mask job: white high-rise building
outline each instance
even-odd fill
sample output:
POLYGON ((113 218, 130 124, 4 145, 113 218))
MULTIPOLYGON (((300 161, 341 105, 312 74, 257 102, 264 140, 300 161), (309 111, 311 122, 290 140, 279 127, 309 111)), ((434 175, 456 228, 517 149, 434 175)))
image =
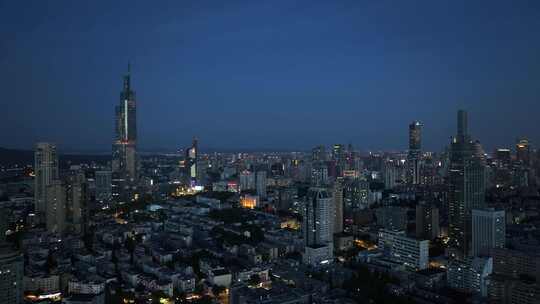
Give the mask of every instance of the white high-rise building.
POLYGON ((379 232, 378 246, 383 250, 385 255, 391 259, 408 267, 419 270, 426 269, 429 263, 429 240, 420 240, 406 236, 404 231, 396 231, 381 229, 379 232))
POLYGON ((505 238, 506 233, 505 218, 505 210, 495 210, 490 208, 488 209, 476 209, 472 210, 472 255, 477 256, 481 254, 487 254, 489 249, 494 248, 504 248, 506 239, 505 238))
POLYGON ((47 188, 52 182, 54 180, 58 179, 58 158, 55 144, 49 143, 36 143, 34 158, 35 163, 34 167, 35 177, 34 198, 35 206, 35 212, 43 215, 47 212, 46 192, 47 188))
POLYGON ((334 201, 332 195, 325 188, 311 187, 308 191, 302 210, 303 221, 302 230, 306 248, 304 254, 303 259, 304 263, 314 266, 331 263, 333 259, 333 235, 334 201))

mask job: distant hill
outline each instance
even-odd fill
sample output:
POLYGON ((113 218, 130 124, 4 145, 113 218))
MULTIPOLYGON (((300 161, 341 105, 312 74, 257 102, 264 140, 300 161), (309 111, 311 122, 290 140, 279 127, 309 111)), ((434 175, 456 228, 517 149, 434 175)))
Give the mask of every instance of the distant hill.
MULTIPOLYGON (((8 149, 0 147, 0 166, 27 165, 34 165, 34 152, 28 150, 8 149)), ((110 160, 111 156, 103 154, 59 154, 60 167, 66 167, 72 164, 76 164, 85 163, 95 162, 100 164, 105 163, 110 160)))

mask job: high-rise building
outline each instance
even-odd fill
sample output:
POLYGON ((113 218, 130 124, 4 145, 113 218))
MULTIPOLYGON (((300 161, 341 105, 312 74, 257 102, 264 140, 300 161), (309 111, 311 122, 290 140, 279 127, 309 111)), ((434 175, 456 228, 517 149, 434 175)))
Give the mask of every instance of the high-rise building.
POLYGON ((95 174, 95 182, 96 186, 95 190, 96 194, 96 199, 99 200, 106 200, 111 198, 112 194, 112 171, 108 171, 104 170, 106 171, 96 171, 95 174))
POLYGON ((448 197, 449 229, 451 256, 459 258, 470 254, 471 240, 471 213, 473 209, 481 209, 485 207, 485 166, 482 158, 477 155, 475 145, 471 140, 467 128, 468 124, 467 113, 461 109, 458 113, 458 130, 457 135, 453 140, 451 144, 450 163, 448 173, 449 190, 448 197))
POLYGON ((88 222, 88 185, 84 174, 80 173, 70 177, 69 183, 67 186, 67 205, 69 218, 69 222, 72 232, 79 234, 84 234, 86 231, 86 226, 88 222))
POLYGON ((326 150, 325 146, 321 145, 312 149, 312 161, 313 163, 318 162, 323 162, 327 160, 326 150))
POLYGON ((128 72, 124 77, 123 88, 120 94, 120 100, 115 109, 115 127, 116 131, 115 138, 113 145, 112 166, 113 172, 118 174, 122 178, 129 184, 133 184, 138 179, 137 166, 137 153, 136 149, 137 139, 136 99, 135 94, 131 87, 130 78, 130 68, 128 64, 128 72))
POLYGON ((332 195, 324 188, 312 187, 308 190, 302 210, 303 221, 302 230, 306 248, 304 254, 303 259, 306 264, 315 265, 326 264, 331 262, 333 258, 333 209, 334 203, 332 195))
POLYGON ((433 204, 429 204, 425 202, 421 202, 416 205, 416 237, 420 239, 425 239, 432 240, 436 238, 440 235, 439 214, 439 209, 435 206, 433 204))
POLYGON ((407 175, 408 183, 415 185, 420 183, 420 172, 421 150, 421 132, 422 124, 417 121, 413 121, 409 126, 409 149, 407 158, 408 168, 408 173, 407 175))
POLYGON ((504 210, 495 210, 492 208, 487 209, 476 209, 472 210, 472 255, 477 256, 481 254, 488 254, 490 249, 495 248, 504 248, 506 239, 505 212, 504 210))
POLYGON ((525 138, 521 138, 516 144, 516 158, 517 162, 524 166, 529 166, 530 164, 530 147, 529 140, 525 138))
POLYGON ((55 180, 47 187, 46 192, 47 207, 46 214, 46 223, 47 231, 51 233, 56 233, 61 234, 65 232, 66 218, 66 204, 67 198, 66 187, 60 180, 55 180))
POLYGON ((376 209, 375 212, 376 212, 377 224, 381 227, 387 230, 398 231, 403 231, 407 229, 407 208, 398 206, 385 206, 376 209))
POLYGON ((466 257, 462 259, 454 259, 449 262, 447 274, 448 285, 452 288, 464 292, 470 292, 484 297, 488 294, 489 277, 493 270, 493 259, 490 257, 466 257))
POLYGON ((328 168, 324 162, 314 162, 312 163, 311 184, 314 186, 323 186, 328 184, 329 180, 328 168))
POLYGON ((19 252, 12 249, 9 244, 0 242, 0 302, 6 304, 16 304, 23 303, 23 282, 24 260, 23 255, 19 252))
POLYGON ((418 270, 427 269, 429 262, 429 240, 420 240, 406 236, 404 231, 396 231, 381 229, 378 235, 378 245, 385 255, 396 262, 401 263, 405 266, 411 268, 418 270))
POLYGON ((255 184, 256 186, 255 179, 255 173, 254 175, 251 171, 245 170, 240 173, 240 191, 250 190, 255 189, 255 184))
POLYGON ((339 178, 334 184, 333 190, 334 204, 334 222, 333 233, 339 233, 343 232, 343 203, 344 205, 343 196, 344 192, 343 185, 343 181, 339 178))
POLYGON ((266 199, 267 195, 267 172, 265 171, 258 171, 256 174, 256 192, 257 194, 261 199, 262 200, 266 199))
POLYGON ((58 168, 58 157, 55 145, 50 143, 37 143, 34 156, 35 164, 34 168, 35 174, 35 186, 34 190, 35 210, 39 214, 43 215, 47 212, 46 190, 51 183, 59 177, 58 168))
POLYGON ((192 142, 192 146, 187 149, 186 150, 186 160, 188 172, 190 179, 193 183, 197 183, 198 181, 198 141, 195 137, 192 142))

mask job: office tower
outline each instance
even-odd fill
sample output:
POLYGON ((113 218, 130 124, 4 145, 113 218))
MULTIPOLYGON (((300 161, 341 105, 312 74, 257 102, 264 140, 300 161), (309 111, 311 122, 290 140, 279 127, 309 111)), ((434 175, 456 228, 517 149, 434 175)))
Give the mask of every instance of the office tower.
POLYGON ((387 206, 381 207, 375 210, 377 220, 377 224, 381 227, 387 230, 398 231, 403 231, 407 229, 407 208, 396 206, 387 206))
POLYGON ((439 209, 435 206, 433 204, 429 204, 425 202, 421 202, 416 205, 416 238, 423 239, 432 240, 436 238, 440 235, 439 216, 439 209))
POLYGON ((475 152, 474 144, 470 139, 467 128, 467 113, 461 109, 458 113, 458 130, 457 135, 451 143, 450 162, 448 173, 449 190, 448 197, 449 201, 448 205, 449 211, 449 229, 451 256, 458 258, 466 256, 470 253, 471 239, 471 213, 473 209, 480 209, 485 207, 485 166, 482 159, 479 159, 475 152))
POLYGON ((530 145, 528 139, 525 138, 521 138, 516 144, 516 159, 518 163, 526 167, 530 165, 530 145))
POLYGON ((343 196, 344 191, 343 186, 343 181, 339 178, 334 184, 333 188, 334 206, 334 220, 333 233, 339 233, 343 232, 343 203, 344 205, 343 196))
POLYGON ((308 189, 305 201, 302 208, 303 223, 302 230, 305 243, 305 250, 303 259, 306 264, 315 265, 330 263, 333 258, 333 207, 334 203, 333 198, 329 192, 324 188, 312 187, 308 189))
POLYGON ((357 178, 351 181, 346 181, 344 188, 344 197, 347 209, 364 209, 368 208, 373 203, 372 194, 370 190, 370 185, 368 181, 357 178))
POLYGON ((493 270, 493 259, 490 257, 466 257, 462 259, 454 259, 449 262, 447 274, 448 285, 452 288, 464 292, 470 292, 484 297, 488 294, 489 277, 493 270))
POLYGON ((137 138, 136 97, 135 99, 135 92, 131 89, 130 76, 130 68, 128 64, 128 72, 124 77, 123 88, 120 94, 120 100, 115 109, 115 123, 116 133, 113 145, 112 166, 113 172, 118 174, 122 178, 129 184, 135 183, 137 179, 137 154, 136 150, 137 138))
POLYGON ((429 262, 429 240, 418 240, 414 238, 407 237, 404 231, 397 231, 381 229, 378 234, 378 247, 382 250, 384 254, 392 260, 402 264, 407 267, 417 270, 427 269, 429 262))
POLYGON ((399 185, 403 183, 404 170, 404 166, 399 160, 395 159, 388 159, 383 162, 383 178, 385 186, 385 189, 392 189, 399 185))
POLYGON ((46 227, 48 232, 61 234, 65 232, 66 216, 66 203, 67 199, 66 194, 66 188, 64 184, 59 180, 55 180, 47 187, 46 192, 47 207, 46 214, 46 227))
POLYGON ((344 146, 341 144, 335 144, 333 145, 332 154, 332 161, 334 161, 336 169, 335 176, 337 177, 342 176, 342 172, 346 169, 345 155, 344 146))
POLYGON ((257 194, 260 198, 262 200, 266 199, 267 193, 267 172, 265 171, 258 171, 256 174, 256 192, 257 194))
POLYGON ((198 181, 198 147, 198 141, 195 137, 192 142, 192 146, 187 149, 186 150, 186 161, 188 170, 188 174, 192 183, 197 183, 198 181))
POLYGON ((34 158, 35 164, 34 168, 35 174, 35 186, 34 190, 35 210, 38 214, 44 215, 47 209, 46 192, 47 187, 53 182, 51 181, 58 179, 59 175, 58 166, 58 157, 55 145, 50 143, 37 143, 35 150, 34 158))
POLYGON ((251 171, 245 170, 240 173, 240 191, 243 191, 255 189, 256 185, 255 179, 255 173, 254 175, 251 171))
POLYGON ((407 179, 408 183, 411 184, 416 185, 420 183, 420 172, 421 150, 421 130, 422 126, 420 122, 414 120, 409 126, 409 149, 407 159, 407 166, 408 170, 407 179))
POLYGON ((511 153, 510 149, 502 148, 498 148, 500 149, 497 149, 495 154, 497 167, 500 169, 509 169, 511 165, 511 153))
POLYGON ((70 177, 69 183, 67 186, 67 204, 70 223, 71 231, 78 234, 84 234, 86 231, 86 226, 88 222, 88 185, 84 174, 80 173, 70 177))
POLYGON ((311 184, 314 186, 322 186, 327 185, 329 181, 328 172, 328 168, 325 163, 321 162, 313 162, 312 165, 311 180, 311 184))
POLYGON ((96 193, 96 199, 99 200, 107 200, 111 198, 112 194, 112 172, 110 171, 96 171, 95 173, 96 193))
POLYGON ((472 210, 472 255, 477 256, 481 254, 488 254, 489 250, 493 248, 504 248, 506 239, 505 210, 495 210, 491 208, 488 209, 476 209, 472 210))
POLYGON ((326 150, 325 146, 321 145, 320 146, 316 146, 316 147, 312 149, 312 161, 313 163, 318 162, 325 162, 327 159, 326 150))
POLYGON ((19 252, 12 249, 9 244, 0 242, 0 302, 4 304, 16 304, 23 303, 23 282, 24 260, 23 255, 19 252))
POLYGON ((540 253, 531 251, 521 251, 509 249, 495 248, 490 250, 490 254, 493 258, 493 274, 490 278, 489 295, 489 300, 495 303, 537 303, 540 298, 540 253))

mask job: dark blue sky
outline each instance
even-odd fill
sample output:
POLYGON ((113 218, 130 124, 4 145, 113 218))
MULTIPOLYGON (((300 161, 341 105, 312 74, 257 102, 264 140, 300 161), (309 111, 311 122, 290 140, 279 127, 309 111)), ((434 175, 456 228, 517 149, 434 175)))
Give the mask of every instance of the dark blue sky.
POLYGON ((192 136, 199 136, 202 147, 225 148, 280 148, 305 149, 320 143, 350 142, 360 149, 406 149, 407 125, 412 119, 424 122, 424 148, 440 151, 455 131, 455 112, 460 106, 470 111, 470 131, 489 150, 496 146, 511 146, 518 136, 528 136, 538 147, 540 106, 540 1, 534 1, 252 1, 0 1, 0 97, 2 118, 0 122, 0 147, 30 148, 38 140, 57 142, 65 150, 109 150, 113 134, 113 113, 128 60, 133 64, 133 80, 138 102, 139 146, 143 149, 170 148, 188 145, 192 136))

